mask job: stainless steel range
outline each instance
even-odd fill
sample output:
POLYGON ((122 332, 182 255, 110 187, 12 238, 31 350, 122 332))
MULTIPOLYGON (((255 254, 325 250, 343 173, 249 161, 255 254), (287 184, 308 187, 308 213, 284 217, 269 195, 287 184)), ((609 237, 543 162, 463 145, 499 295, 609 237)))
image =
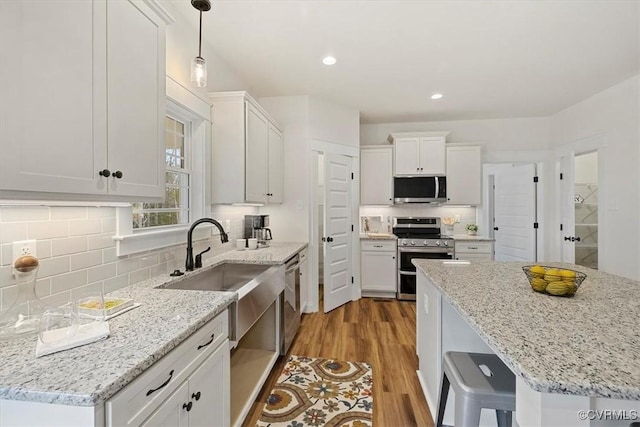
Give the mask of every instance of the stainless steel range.
POLYGON ((441 234, 441 225, 440 218, 432 217, 396 217, 393 221, 393 234, 398 237, 397 253, 398 265, 398 277, 397 298, 401 300, 416 300, 416 267, 410 262, 414 259, 454 259, 454 242, 452 238, 441 234))

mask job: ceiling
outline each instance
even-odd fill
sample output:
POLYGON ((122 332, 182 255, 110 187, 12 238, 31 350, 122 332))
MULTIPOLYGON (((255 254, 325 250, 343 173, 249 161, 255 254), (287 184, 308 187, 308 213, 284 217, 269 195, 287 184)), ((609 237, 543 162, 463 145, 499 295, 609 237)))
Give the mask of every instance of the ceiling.
MULTIPOLYGON (((248 82, 254 96, 312 95, 360 110, 362 123, 375 123, 547 116, 639 73, 639 1, 545 0, 529 1, 447 1, 412 0, 273 1, 212 0, 212 10, 203 15, 203 35, 224 61, 248 82), (320 61, 327 53, 337 57, 337 64, 328 68, 320 61), (444 98, 435 102, 429 98, 435 92, 443 92, 444 98)), ((198 13, 187 0, 174 0, 175 9, 193 25, 198 26, 198 13)))

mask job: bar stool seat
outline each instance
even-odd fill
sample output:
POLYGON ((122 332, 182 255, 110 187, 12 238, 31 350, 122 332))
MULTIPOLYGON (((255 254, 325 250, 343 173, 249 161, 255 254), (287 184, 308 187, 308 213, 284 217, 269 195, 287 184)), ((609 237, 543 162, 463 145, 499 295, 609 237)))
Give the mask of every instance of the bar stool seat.
POLYGON ((509 369, 496 355, 490 354, 455 352, 446 352, 443 358, 443 371, 441 389, 439 399, 436 427, 441 427, 450 385, 455 392, 455 427, 479 427, 480 415, 483 408, 496 410, 497 423, 499 427, 510 427, 512 423, 512 413, 515 409, 515 376, 509 369))

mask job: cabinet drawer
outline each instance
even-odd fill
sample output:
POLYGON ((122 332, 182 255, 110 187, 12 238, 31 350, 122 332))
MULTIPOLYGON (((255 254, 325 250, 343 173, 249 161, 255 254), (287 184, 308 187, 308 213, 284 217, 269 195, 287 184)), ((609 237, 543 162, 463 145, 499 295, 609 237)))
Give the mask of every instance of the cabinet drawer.
POLYGON ((491 242, 456 242, 455 247, 456 255, 461 252, 466 253, 492 253, 492 249, 493 243, 491 242))
POLYGON ((361 240, 361 250, 366 251, 381 251, 396 252, 396 241, 392 240, 361 240))
POLYGON ((138 426, 184 381, 205 358, 214 352, 219 345, 225 341, 228 335, 228 311, 225 310, 197 331, 186 340, 153 365, 113 397, 106 402, 106 413, 107 427, 138 426))

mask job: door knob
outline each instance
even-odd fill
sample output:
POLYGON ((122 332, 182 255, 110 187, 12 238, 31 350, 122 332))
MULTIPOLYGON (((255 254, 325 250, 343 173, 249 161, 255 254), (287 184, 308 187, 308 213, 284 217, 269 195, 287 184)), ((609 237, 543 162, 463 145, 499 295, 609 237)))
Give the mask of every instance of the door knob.
POLYGON ((182 408, 186 410, 188 413, 192 408, 193 404, 190 400, 190 402, 183 404, 183 406, 182 408))
POLYGON ((569 237, 564 237, 564 241, 569 241, 572 239, 569 237))
POLYGON ((499 229, 499 227, 494 227, 493 229, 496 231, 500 230, 499 229))
POLYGON ((333 238, 329 236, 329 237, 326 238, 326 241, 329 242, 333 242, 334 239, 333 238))

